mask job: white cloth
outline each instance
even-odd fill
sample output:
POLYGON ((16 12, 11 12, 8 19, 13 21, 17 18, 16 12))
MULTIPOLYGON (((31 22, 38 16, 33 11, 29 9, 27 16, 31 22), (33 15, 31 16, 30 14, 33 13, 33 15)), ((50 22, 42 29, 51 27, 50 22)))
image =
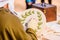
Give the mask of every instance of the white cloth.
POLYGON ((0 0, 0 7, 2 7, 8 3, 8 0, 0 0))
POLYGON ((14 9, 14 0, 9 0, 8 7, 11 12, 15 15, 17 15, 14 9))
POLYGON ((11 12, 14 13, 14 0, 9 0, 8 7, 11 12))
POLYGON ((11 12, 18 17, 20 16, 20 12, 16 12, 14 9, 14 0, 9 0, 8 7, 11 12))
POLYGON ((0 7, 2 7, 7 4, 8 4, 8 8, 12 13, 18 17, 19 14, 16 12, 15 13, 14 6, 14 0, 0 0, 0 7))
POLYGON ((53 30, 57 32, 60 32, 60 25, 56 22, 58 21, 53 21, 55 22, 48 22, 47 25, 49 27, 53 30))

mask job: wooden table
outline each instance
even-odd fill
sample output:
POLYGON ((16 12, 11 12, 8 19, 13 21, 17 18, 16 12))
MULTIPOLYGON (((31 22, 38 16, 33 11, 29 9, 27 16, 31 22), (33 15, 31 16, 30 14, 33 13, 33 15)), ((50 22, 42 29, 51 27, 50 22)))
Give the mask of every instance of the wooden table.
POLYGON ((32 8, 35 8, 39 9, 44 12, 45 15, 47 20, 46 19, 47 22, 54 21, 57 19, 57 7, 54 5, 46 4, 46 6, 42 6, 39 2, 38 4, 34 4, 33 3, 32 8))

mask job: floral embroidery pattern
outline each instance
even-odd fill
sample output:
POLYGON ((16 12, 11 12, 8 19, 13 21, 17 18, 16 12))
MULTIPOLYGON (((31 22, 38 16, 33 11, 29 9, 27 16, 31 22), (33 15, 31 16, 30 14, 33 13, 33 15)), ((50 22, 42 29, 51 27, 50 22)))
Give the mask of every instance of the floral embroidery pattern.
POLYGON ((26 18, 31 15, 36 13, 35 12, 37 13, 38 20, 38 24, 37 28, 40 29, 40 25, 43 23, 42 20, 42 16, 40 15, 42 15, 39 11, 35 11, 33 10, 34 11, 30 10, 27 12, 27 11, 22 15, 20 16, 23 18, 20 19, 22 24, 24 24, 26 18))

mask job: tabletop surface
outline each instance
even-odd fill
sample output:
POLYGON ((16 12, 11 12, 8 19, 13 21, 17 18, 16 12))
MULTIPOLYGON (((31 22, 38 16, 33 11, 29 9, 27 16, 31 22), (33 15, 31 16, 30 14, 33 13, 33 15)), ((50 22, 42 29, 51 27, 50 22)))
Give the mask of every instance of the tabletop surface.
POLYGON ((43 5, 39 3, 37 4, 33 4, 32 6, 43 8, 46 8, 55 7, 55 5, 47 4, 44 5, 46 6, 41 6, 43 5))
POLYGON ((58 22, 56 21, 51 22, 45 23, 47 24, 47 28, 49 29, 44 29, 44 31, 43 32, 39 32, 38 35, 38 40, 43 40, 43 38, 46 38, 44 40, 46 39, 47 40, 60 40, 60 25, 56 23, 58 22), (43 33, 43 37, 42 35, 43 33), (50 31, 49 32, 49 30, 50 30, 50 31), (39 37, 39 35, 40 35, 40 36, 39 37))
POLYGON ((54 22, 48 22, 47 25, 49 27, 57 32, 60 32, 60 23, 59 25, 57 21, 52 21, 54 22))

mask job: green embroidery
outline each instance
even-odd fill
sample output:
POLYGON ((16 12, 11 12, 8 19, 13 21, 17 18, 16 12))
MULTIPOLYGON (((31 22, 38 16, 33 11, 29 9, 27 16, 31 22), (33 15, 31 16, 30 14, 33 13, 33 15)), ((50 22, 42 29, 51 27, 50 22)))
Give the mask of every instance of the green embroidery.
POLYGON ((35 28, 34 32, 36 33, 37 31, 35 28))
POLYGON ((38 14, 38 17, 41 17, 41 14, 38 14))
POLYGON ((20 19, 21 21, 25 21, 25 19, 20 19))
POLYGON ((38 18, 39 21, 43 20, 42 19, 42 17, 38 18))
POLYGON ((29 15, 26 11, 25 14, 26 16, 30 16, 29 15))
POLYGON ((42 21, 42 17, 40 12, 37 12, 39 22, 38 23, 38 27, 37 25, 38 29, 41 29, 40 25, 42 24, 41 19, 42 21))
POLYGON ((39 26, 36 27, 39 29, 41 29, 41 27, 39 26))
MULTIPOLYGON (((33 14, 34 14, 34 9, 33 11, 29 10, 28 12, 25 12, 25 15, 22 15, 23 20, 22 18, 21 21, 23 25, 25 20, 28 16, 29 16, 33 14)), ((42 18, 41 14, 42 15, 39 11, 35 12, 37 13, 38 20, 38 24, 37 28, 40 29, 41 29, 40 25, 44 22, 41 22, 42 18)), ((37 31, 36 29, 35 32, 37 31)))
POLYGON ((27 13, 30 15, 31 15, 31 10, 27 13))
POLYGON ((26 18, 28 16, 22 15, 22 18, 26 18))
POLYGON ((42 23, 43 22, 38 22, 39 27, 42 23))
POLYGON ((37 11, 37 14, 40 15, 40 12, 37 11))
POLYGON ((34 14, 34 11, 32 11, 32 14, 34 14))

